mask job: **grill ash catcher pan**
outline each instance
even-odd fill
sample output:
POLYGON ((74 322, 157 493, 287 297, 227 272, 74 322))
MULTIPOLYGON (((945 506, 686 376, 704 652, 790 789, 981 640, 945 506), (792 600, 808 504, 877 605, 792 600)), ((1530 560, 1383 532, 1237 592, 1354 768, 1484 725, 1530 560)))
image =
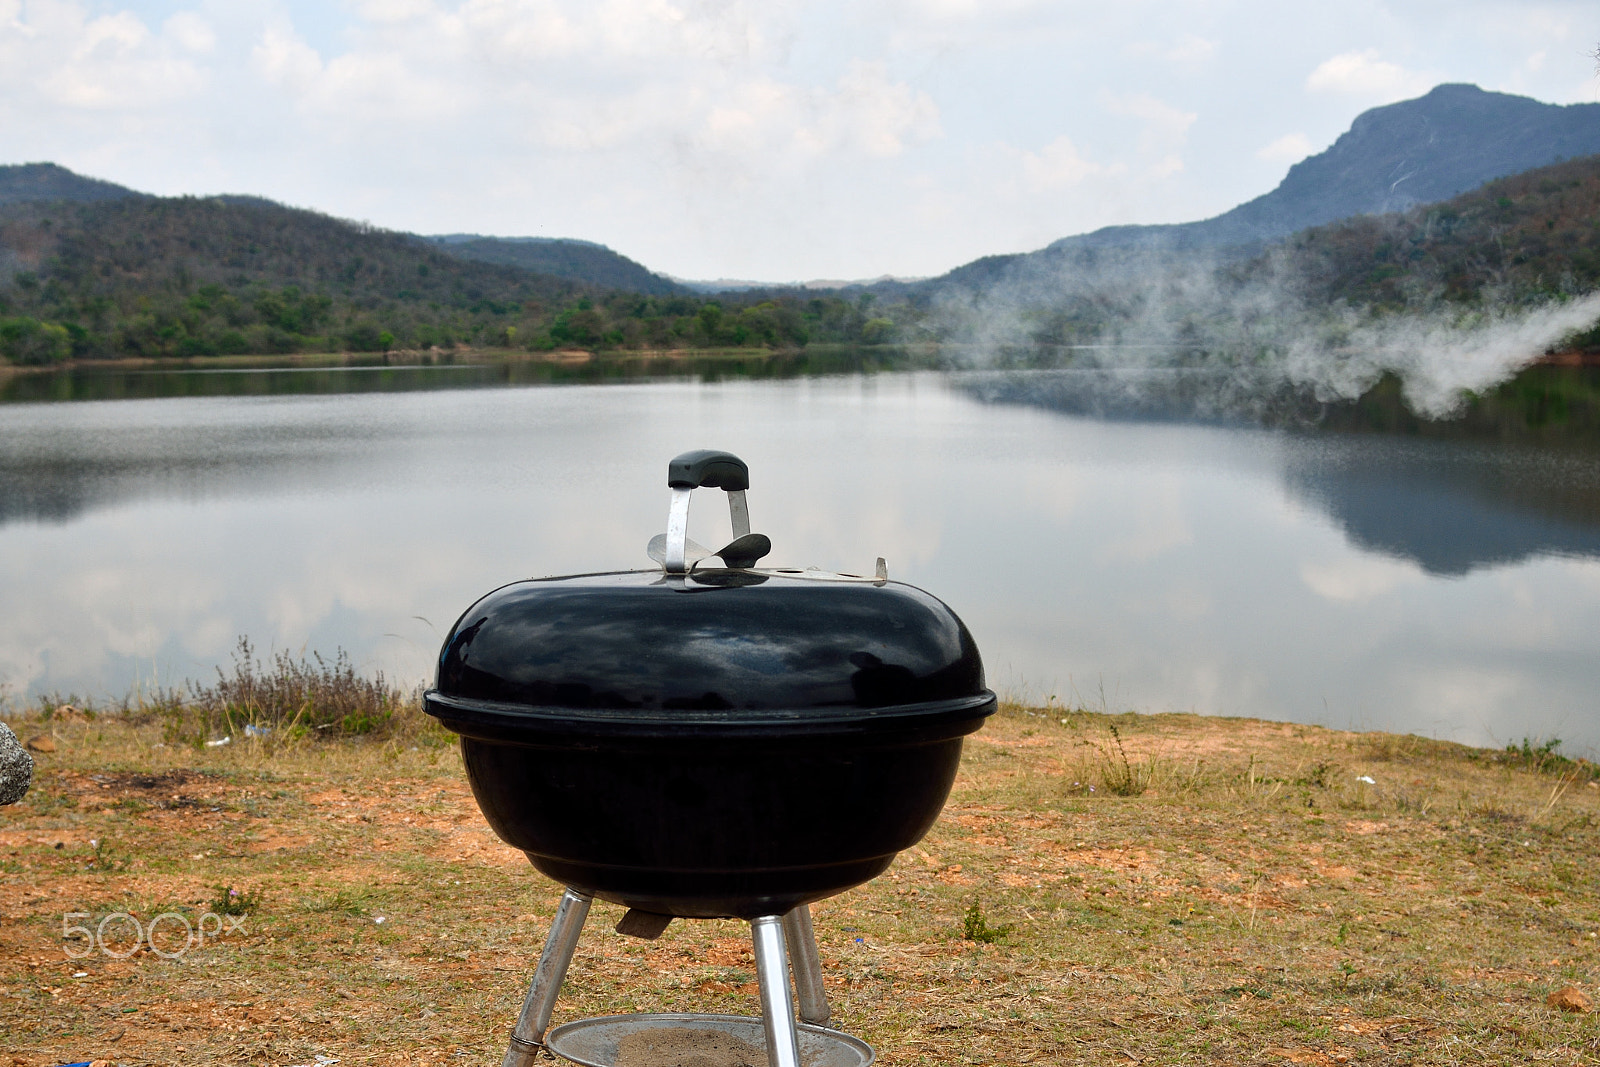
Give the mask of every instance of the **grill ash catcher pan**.
POLYGON ((545 1037, 556 998, 593 897, 628 907, 618 932, 654 938, 676 917, 750 920, 762 1001, 761 1029, 771 1067, 867 1067, 871 1047, 826 1027, 829 1015, 808 905, 874 878, 932 827, 952 786, 964 738, 996 709, 971 635, 949 607, 916 587, 889 581, 881 558, 874 577, 757 566, 772 544, 749 529, 747 466, 730 453, 701 450, 671 460, 668 528, 647 546, 658 568, 514 582, 488 593, 461 616, 443 644, 435 687, 425 694, 425 710, 459 735, 470 786, 491 828, 542 872, 566 886, 503 1067, 531 1067, 541 1046, 578 1063, 599 1064, 629 1034, 652 1036, 667 1024, 729 1035, 738 1029, 723 1016, 620 1016, 567 1024, 545 1037), (712 552, 687 539, 688 502, 696 487, 723 488, 730 504, 733 540, 712 552))

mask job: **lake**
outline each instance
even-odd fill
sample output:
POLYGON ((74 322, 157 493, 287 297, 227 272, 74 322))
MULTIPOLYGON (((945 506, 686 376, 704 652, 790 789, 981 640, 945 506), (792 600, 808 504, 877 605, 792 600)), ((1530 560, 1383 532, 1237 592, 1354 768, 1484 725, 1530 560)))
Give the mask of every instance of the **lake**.
MULTIPOLYGON (((723 447, 750 463, 752 524, 776 545, 768 562, 868 573, 882 555, 892 577, 932 590, 960 613, 977 639, 994 689, 1028 699, 1119 710, 1190 711, 1417 733, 1482 745, 1560 737, 1568 754, 1595 753, 1600 737, 1600 449, 1411 435, 1285 431, 1140 419, 1110 421, 1064 410, 1044 378, 928 372, 594 381, 528 368, 369 368, 13 378, 0 417, 0 681, 13 704, 47 692, 105 697, 214 676, 244 634, 263 652, 347 649, 357 666, 408 684, 427 678, 443 632, 480 593, 519 577, 650 566, 644 546, 666 524, 665 462, 690 447, 723 447)), ((728 522, 720 493, 697 493, 690 536, 720 545, 728 522)))

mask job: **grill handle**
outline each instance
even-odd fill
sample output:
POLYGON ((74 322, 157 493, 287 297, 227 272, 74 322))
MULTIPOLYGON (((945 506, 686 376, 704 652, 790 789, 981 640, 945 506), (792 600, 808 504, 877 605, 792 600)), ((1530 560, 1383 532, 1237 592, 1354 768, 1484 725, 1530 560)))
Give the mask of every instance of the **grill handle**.
MULTIPOLYGON (((700 487, 721 488, 727 492, 734 543, 739 545, 751 532, 746 494, 749 484, 748 466, 741 459, 725 451, 701 449, 680 454, 669 462, 668 483, 672 493, 664 549, 664 568, 668 574, 683 574, 688 570, 687 533, 689 502, 693 489, 700 487)), ((731 566, 749 566, 771 549, 768 541, 762 550, 749 557, 742 555, 735 561, 726 561, 731 566)))
POLYGON ((748 467, 742 460, 728 452, 701 448, 681 454, 669 462, 668 485, 672 489, 720 488, 729 492, 742 491, 749 489, 748 467))

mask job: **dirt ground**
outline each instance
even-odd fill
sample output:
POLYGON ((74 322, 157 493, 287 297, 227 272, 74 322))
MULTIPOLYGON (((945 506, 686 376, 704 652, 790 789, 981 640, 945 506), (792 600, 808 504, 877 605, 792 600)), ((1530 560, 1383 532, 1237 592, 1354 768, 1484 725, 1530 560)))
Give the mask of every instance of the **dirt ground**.
MULTIPOLYGON (((956 789, 936 829, 880 879, 814 907, 826 983, 839 1027, 872 1043, 882 1064, 1600 1064, 1600 1014, 1553 1009, 1546 997, 1570 985, 1593 998, 1600 982, 1600 789, 1593 764, 1483 751, 1419 739, 1195 716, 1119 716, 1007 707, 970 741, 956 789)), ((15 723, 21 737, 47 739, 29 798, 0 814, 0 1067, 46 1067, 100 1057, 123 1064, 498 1064, 560 891, 486 829, 449 740, 423 727, 382 740, 194 748, 162 743, 159 730, 103 720, 15 723)), ((676 922, 654 943, 624 938, 611 929, 622 909, 596 902, 556 1012, 556 1021, 641 1010, 758 1014, 748 927, 732 921, 676 922)))

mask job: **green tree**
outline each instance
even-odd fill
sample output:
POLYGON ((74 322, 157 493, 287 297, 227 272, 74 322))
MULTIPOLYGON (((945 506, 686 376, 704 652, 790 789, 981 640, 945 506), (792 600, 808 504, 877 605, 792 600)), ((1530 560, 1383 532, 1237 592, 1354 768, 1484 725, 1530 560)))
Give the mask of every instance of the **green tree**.
POLYGON ((590 301, 583 299, 575 306, 560 313, 550 327, 550 336, 558 344, 573 344, 591 347, 598 345, 602 340, 605 328, 605 321, 602 315, 594 309, 590 301))
POLYGON ((863 324, 861 332, 861 340, 866 344, 880 344, 891 340, 895 327, 893 320, 881 317, 869 319, 863 324))
MULTIPOLYGON (((385 332, 381 331, 377 325, 369 321, 361 321, 351 326, 344 334, 345 345, 352 352, 376 352, 385 350, 385 332)), ((388 342, 392 344, 393 336, 388 334, 388 342)))
POLYGON ((0 354, 13 362, 30 365, 48 364, 65 359, 71 353, 71 335, 65 327, 25 316, 0 319, 0 354))

